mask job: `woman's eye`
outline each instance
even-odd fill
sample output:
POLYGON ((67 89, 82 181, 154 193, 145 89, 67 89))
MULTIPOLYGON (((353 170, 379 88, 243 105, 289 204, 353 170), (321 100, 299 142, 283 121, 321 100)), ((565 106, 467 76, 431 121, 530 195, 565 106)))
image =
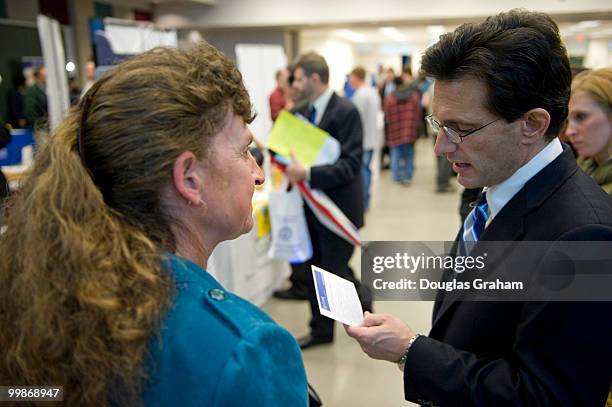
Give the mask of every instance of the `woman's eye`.
POLYGON ((575 120, 579 122, 581 122, 588 118, 588 114, 584 113, 577 113, 575 116, 575 120))

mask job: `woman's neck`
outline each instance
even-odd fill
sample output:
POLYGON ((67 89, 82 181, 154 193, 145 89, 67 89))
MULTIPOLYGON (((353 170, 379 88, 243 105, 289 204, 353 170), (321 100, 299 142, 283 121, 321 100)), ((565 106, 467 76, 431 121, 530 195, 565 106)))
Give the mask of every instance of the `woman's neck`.
POLYGON ((200 266, 204 269, 207 269, 207 264, 210 254, 204 253, 200 250, 196 250, 194 247, 177 244, 175 252, 176 255, 183 257, 195 263, 200 266))
POLYGON ((175 254, 188 259, 206 269, 207 267, 208 260, 213 250, 216 245, 207 244, 202 236, 194 231, 187 227, 175 227, 174 232, 175 240, 176 244, 175 249, 175 254))

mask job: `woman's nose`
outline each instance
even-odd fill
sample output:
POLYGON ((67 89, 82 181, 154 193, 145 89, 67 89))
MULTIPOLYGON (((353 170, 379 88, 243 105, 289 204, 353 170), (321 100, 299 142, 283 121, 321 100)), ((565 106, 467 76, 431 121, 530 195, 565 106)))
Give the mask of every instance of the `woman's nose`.
POLYGON ((571 139, 577 134, 577 130, 576 126, 573 122, 572 120, 568 120, 567 126, 565 130, 565 136, 571 139))
POLYGON ((265 181, 265 177, 264 173, 262 169, 257 163, 253 157, 251 157, 252 161, 252 165, 254 166, 253 176, 255 181, 255 185, 258 185, 256 186, 262 185, 265 181))

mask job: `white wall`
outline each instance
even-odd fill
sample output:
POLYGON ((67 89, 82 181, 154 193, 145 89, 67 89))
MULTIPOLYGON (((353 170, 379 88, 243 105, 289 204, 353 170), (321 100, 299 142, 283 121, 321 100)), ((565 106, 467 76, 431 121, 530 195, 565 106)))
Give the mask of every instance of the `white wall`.
POLYGON ((312 24, 316 25, 375 21, 382 26, 385 22, 410 21, 427 21, 432 20, 481 17, 490 15, 514 8, 524 8, 555 14, 592 13, 612 10, 612 2, 603 0, 564 0, 560 1, 542 0, 508 0, 501 2, 474 0, 439 0, 426 3, 416 0, 351 0, 223 0, 210 7, 193 3, 169 4, 157 4, 155 8, 155 18, 157 23, 176 26, 223 27, 249 27, 301 25, 312 24))
POLYGON ((331 37, 327 35, 317 36, 308 36, 300 35, 300 54, 312 51, 319 53, 325 58, 330 69, 330 78, 329 82, 331 87, 338 92, 341 93, 344 87, 345 77, 355 66, 355 55, 352 43, 331 37))
POLYGON ((612 40, 606 39, 590 39, 587 46, 587 49, 584 60, 584 66, 595 69, 599 68, 610 67, 612 66, 612 40))
POLYGON ((237 67, 242 73, 244 84, 248 91, 254 109, 257 113, 257 118, 249 125, 253 133, 260 141, 265 142, 272 126, 269 105, 269 96, 276 86, 275 73, 277 70, 287 66, 287 59, 282 46, 278 45, 252 44, 239 44, 235 47, 237 67))

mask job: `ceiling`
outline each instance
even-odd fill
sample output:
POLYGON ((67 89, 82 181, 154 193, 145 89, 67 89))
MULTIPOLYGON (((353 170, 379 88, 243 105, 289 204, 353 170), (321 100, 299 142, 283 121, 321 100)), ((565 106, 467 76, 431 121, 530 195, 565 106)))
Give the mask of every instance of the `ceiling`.
MULTIPOLYGON (((424 25, 413 25, 407 26, 399 24, 391 26, 379 27, 325 28, 305 28, 301 29, 301 35, 307 38, 327 36, 351 42, 357 44, 387 44, 411 42, 416 43, 429 42, 436 39, 441 34, 452 30, 459 25, 452 22, 448 24, 424 25)), ((575 20, 577 21, 563 22, 559 23, 560 32, 565 41, 584 41, 588 39, 612 39, 612 20, 575 20)))

